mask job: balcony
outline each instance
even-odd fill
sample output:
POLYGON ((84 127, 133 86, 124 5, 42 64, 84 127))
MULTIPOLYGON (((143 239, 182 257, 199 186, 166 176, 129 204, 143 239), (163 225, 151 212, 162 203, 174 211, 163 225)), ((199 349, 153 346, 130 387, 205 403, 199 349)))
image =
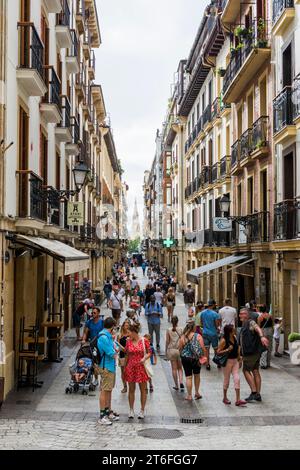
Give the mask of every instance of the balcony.
POLYGON ((224 76, 223 83, 223 100, 227 103, 236 102, 239 98, 247 85, 255 76, 263 64, 270 58, 271 54, 267 31, 268 26, 265 20, 260 19, 253 21, 251 29, 249 28, 247 37, 240 42, 237 48, 232 49, 232 56, 224 76))
POLYGON ((60 13, 62 8, 61 0, 44 0, 44 2, 46 6, 48 13, 60 13))
POLYGON ((91 54, 91 41, 92 43, 91 37, 91 33, 89 28, 87 24, 85 26, 83 43, 82 48, 83 53, 84 57, 86 60, 90 60, 91 54))
POLYGON ((274 240, 299 240, 300 236, 300 199, 292 199, 290 200, 285 200, 281 202, 274 205, 274 240))
POLYGON ((212 183, 216 183, 218 181, 219 175, 219 164, 218 162, 216 163, 212 166, 211 173, 211 179, 212 183))
POLYGON ((71 108, 70 106, 70 102, 67 96, 63 95, 61 98, 61 106, 62 118, 60 123, 57 127, 56 125, 55 134, 56 142, 59 144, 63 142, 70 142, 72 138, 71 132, 70 129, 71 124, 70 119, 70 112, 71 108))
POLYGON ((240 140, 240 165, 243 166, 247 165, 251 159, 250 160, 250 155, 252 151, 252 128, 249 128, 241 135, 240 140))
POLYGON ((232 245, 253 244, 258 244, 265 243, 269 242, 270 238, 270 222, 269 224, 270 215, 268 211, 261 211, 263 212, 258 212, 242 217, 240 217, 233 221, 232 241, 232 245))
POLYGON ((92 243, 96 242, 96 229, 90 224, 86 224, 80 227, 80 236, 79 238, 81 242, 88 243, 92 243))
POLYGON ((16 72, 17 81, 20 86, 28 96, 35 96, 42 97, 47 91, 47 87, 45 83, 44 54, 44 47, 35 28, 33 23, 18 23, 19 37, 19 65, 16 72))
POLYGON ((72 136, 72 140, 71 141, 66 143, 65 147, 65 151, 66 155, 71 156, 78 156, 80 152, 80 134, 79 125, 78 121, 75 116, 71 116, 70 119, 71 132, 72 136))
POLYGON ((268 137, 269 133, 268 129, 269 129, 269 116, 261 116, 258 120, 254 122, 252 130, 252 149, 251 158, 253 159, 263 157, 269 154, 269 139, 268 137))
POLYGON ((86 69, 83 62, 81 62, 80 65, 80 69, 78 73, 76 75, 75 88, 78 98, 79 102, 81 102, 83 100, 85 92, 86 74, 86 69))
POLYGON ((211 113, 211 118, 212 122, 219 119, 220 117, 221 108, 220 103, 220 97, 217 97, 214 101, 211 108, 212 108, 211 113))
POLYGON ((43 179, 30 170, 20 170, 16 172, 18 180, 18 218, 29 218, 36 219, 47 222, 47 206, 44 195, 43 186, 43 179))
POLYGON ((91 56, 89 60, 88 72, 89 78, 91 81, 95 80, 95 66, 96 66, 95 62, 96 62, 95 58, 95 54, 94 50, 91 50, 91 56))
POLYGON ((77 29, 80 35, 84 33, 85 23, 85 14, 86 10, 85 5, 85 0, 76 0, 76 23, 77 29))
POLYGON ((232 174, 234 174, 238 169, 239 171, 240 154, 241 148, 240 144, 240 140, 239 139, 232 145, 231 150, 231 164, 232 174))
POLYGON ((53 225, 60 226, 60 209, 61 199, 60 192, 55 188, 51 186, 49 186, 45 187, 47 198, 49 215, 48 222, 53 225))
POLYGON ((62 0, 62 12, 56 15, 56 29, 55 27, 56 34, 56 38, 57 44, 60 49, 66 49, 72 47, 72 40, 70 28, 70 11, 69 6, 67 0, 62 0))
POLYGON ((231 157, 229 156, 223 156, 225 157, 221 158, 219 166, 219 177, 220 181, 221 181, 227 178, 227 177, 230 178, 230 169, 231 157))
POLYGON ((88 127, 89 131, 93 136, 95 129, 95 121, 96 111, 93 103, 91 103, 89 116, 88 121, 88 127))
POLYGON ((192 188, 192 183, 190 183, 185 189, 185 198, 187 199, 191 196, 193 191, 192 188))
POLYGON ((294 0, 273 0, 272 25, 272 33, 276 36, 282 36, 288 27, 294 19, 295 15, 294 0))
POLYGON ((206 247, 230 247, 231 236, 231 232, 216 232, 211 229, 205 229, 204 232, 204 241, 203 246, 206 247))
POLYGON ((229 25, 234 24, 240 12, 240 1, 234 0, 222 0, 222 14, 221 19, 223 23, 229 25))
POLYGON ((72 42, 72 46, 68 50, 68 52, 65 59, 66 65, 66 70, 68 75, 75 74, 77 74, 80 70, 79 60, 78 39, 76 33, 77 32, 73 29, 71 30, 70 30, 72 42))
POLYGON ((45 66, 45 78, 48 90, 42 101, 40 105, 40 111, 44 120, 45 124, 52 123, 58 124, 61 120, 62 117, 60 107, 60 94, 61 84, 59 79, 55 71, 53 66, 45 66))
POLYGON ((300 127, 300 74, 295 77, 293 85, 292 95, 293 109, 293 116, 294 122, 298 130, 300 127))
POLYGON ((203 187, 205 187, 209 185, 212 181, 211 166, 204 166, 201 172, 201 180, 203 187))
POLYGON ((90 120, 91 108, 92 103, 91 96, 91 89, 90 85, 87 85, 83 88, 85 89, 83 101, 82 103, 82 107, 83 113, 86 119, 90 120))
POLYGON ((286 86, 273 101, 273 115, 274 121, 273 125, 274 131, 274 144, 282 144, 287 141, 291 137, 296 136, 297 131, 293 121, 293 114, 292 91, 292 86, 286 86))
POLYGON ((212 115, 211 113, 212 109, 212 105, 210 104, 208 104, 204 111, 203 116, 203 129, 206 133, 207 132, 212 128, 212 115))

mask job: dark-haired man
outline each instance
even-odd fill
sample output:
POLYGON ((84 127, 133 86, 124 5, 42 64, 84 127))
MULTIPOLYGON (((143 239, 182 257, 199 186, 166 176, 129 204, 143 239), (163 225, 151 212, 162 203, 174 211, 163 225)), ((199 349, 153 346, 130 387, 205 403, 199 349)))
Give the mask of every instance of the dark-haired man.
POLYGON ((115 385, 117 350, 114 341, 113 333, 116 326, 116 320, 110 316, 104 320, 104 328, 99 335, 97 346, 101 357, 99 366, 99 370, 101 378, 99 402, 100 404, 100 416, 98 423, 102 425, 111 425, 113 421, 118 421, 120 417, 111 410, 112 391, 115 385))

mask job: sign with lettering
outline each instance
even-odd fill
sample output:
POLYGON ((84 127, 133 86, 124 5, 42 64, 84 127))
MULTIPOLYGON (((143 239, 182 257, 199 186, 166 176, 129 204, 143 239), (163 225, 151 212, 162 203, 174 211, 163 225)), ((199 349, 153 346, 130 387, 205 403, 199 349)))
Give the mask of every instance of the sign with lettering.
POLYGON ((67 213, 67 224, 71 226, 80 226, 84 225, 84 203, 82 202, 68 202, 67 213))
POLYGON ((222 217, 217 217, 213 218, 213 231, 220 232, 231 232, 232 230, 232 220, 222 217))

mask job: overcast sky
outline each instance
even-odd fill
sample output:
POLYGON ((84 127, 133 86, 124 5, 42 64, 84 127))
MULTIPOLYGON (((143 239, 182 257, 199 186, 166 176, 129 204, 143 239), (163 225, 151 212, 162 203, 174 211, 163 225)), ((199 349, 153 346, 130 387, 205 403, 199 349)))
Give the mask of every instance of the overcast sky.
POLYGON ((201 20, 204 8, 210 2, 202 0, 96 0, 102 39, 102 45, 96 53, 97 63, 96 80, 102 84, 107 111, 110 115, 118 155, 125 171, 123 178, 129 185, 128 201, 129 205, 129 230, 131 226, 131 220, 135 196, 137 197, 141 223, 142 223, 143 201, 142 185, 144 171, 150 168, 154 156, 156 128, 160 128, 165 116, 170 95, 170 88, 179 60, 188 56, 201 20))

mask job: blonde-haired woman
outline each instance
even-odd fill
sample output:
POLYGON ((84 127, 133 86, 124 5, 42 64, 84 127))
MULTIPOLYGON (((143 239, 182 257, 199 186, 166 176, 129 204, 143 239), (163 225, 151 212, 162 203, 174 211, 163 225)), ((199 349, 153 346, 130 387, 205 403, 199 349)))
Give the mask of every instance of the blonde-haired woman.
POLYGON ((166 304, 168 315, 168 322, 171 322, 172 320, 173 315, 175 306, 176 304, 176 297, 174 291, 175 290, 171 287, 170 286, 166 295, 166 304))
MULTIPOLYGON (((125 349, 126 348, 126 344, 129 337, 130 336, 129 327, 131 323, 129 318, 123 322, 123 323, 121 327, 120 333, 118 337, 118 341, 121 346, 125 349)), ((124 377, 124 373, 126 361, 125 351, 121 349, 119 355, 119 364, 121 371, 121 376, 123 384, 123 388, 120 393, 127 393, 127 383, 124 377)))

